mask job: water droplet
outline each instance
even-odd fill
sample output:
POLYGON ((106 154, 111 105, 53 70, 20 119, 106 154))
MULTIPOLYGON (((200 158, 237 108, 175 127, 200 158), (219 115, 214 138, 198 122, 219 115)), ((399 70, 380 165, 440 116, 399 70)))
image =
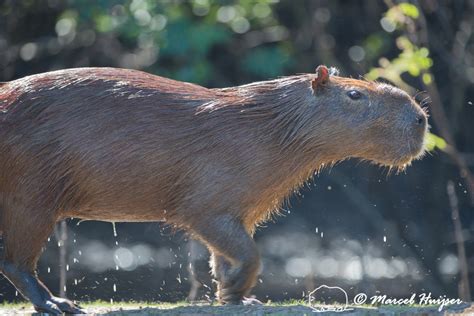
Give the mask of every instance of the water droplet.
POLYGON ((117 290, 116 284, 113 284, 113 291, 116 292, 117 290))
POLYGON ((113 233, 114 237, 117 237, 117 233, 116 226, 115 222, 112 222, 113 229, 113 233))
POLYGON ((387 240, 387 237, 385 236, 383 236, 383 238, 384 244, 387 240))

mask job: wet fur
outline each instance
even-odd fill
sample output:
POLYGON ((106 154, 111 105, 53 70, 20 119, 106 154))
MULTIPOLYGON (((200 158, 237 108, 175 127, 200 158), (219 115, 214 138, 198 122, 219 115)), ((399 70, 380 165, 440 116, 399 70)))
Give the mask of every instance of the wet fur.
MULTIPOLYGON (((0 85, 0 231, 4 231, 5 259, 25 271, 33 271, 44 242, 58 220, 69 217, 109 221, 161 221, 186 231, 205 242, 212 251, 215 276, 219 275, 221 301, 228 302, 245 295, 254 284, 258 267, 258 251, 251 239, 257 225, 278 211, 283 202, 322 166, 351 157, 380 161, 385 164, 401 164, 414 158, 418 153, 387 152, 382 143, 397 142, 388 126, 393 120, 388 107, 386 118, 378 116, 375 108, 355 108, 350 118, 333 104, 344 104, 347 97, 340 94, 348 87, 358 87, 371 94, 375 105, 380 100, 395 103, 406 97, 402 92, 375 83, 333 76, 330 85, 313 90, 311 83, 316 74, 305 74, 223 89, 211 89, 159 77, 133 70, 106 68, 85 68, 52 72, 28 77, 0 85), (368 125, 387 129, 383 135, 366 131, 368 125), (356 129, 361 129, 361 135, 351 136, 356 129)), ((404 140, 411 142, 409 134, 404 140)))

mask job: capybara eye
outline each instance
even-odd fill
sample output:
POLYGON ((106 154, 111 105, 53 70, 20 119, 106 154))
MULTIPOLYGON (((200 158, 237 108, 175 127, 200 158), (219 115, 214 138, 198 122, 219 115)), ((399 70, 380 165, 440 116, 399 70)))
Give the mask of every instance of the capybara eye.
POLYGON ((351 91, 347 91, 349 92, 347 93, 349 97, 353 100, 357 100, 361 98, 362 97, 362 93, 356 90, 349 90, 351 91))

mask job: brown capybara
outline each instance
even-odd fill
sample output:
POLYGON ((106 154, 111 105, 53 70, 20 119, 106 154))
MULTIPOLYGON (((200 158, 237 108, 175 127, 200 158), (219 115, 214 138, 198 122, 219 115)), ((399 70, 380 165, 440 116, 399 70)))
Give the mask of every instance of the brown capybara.
POLYGON ((197 85, 175 81, 133 70, 106 68, 69 69, 30 76, 0 85, 0 230, 3 236, 4 251, 1 262, 1 271, 38 310, 53 313, 80 313, 80 308, 70 301, 56 297, 36 278, 35 267, 42 248, 57 221, 71 217, 92 220, 127 222, 161 221, 186 231, 206 244, 212 254, 213 274, 218 281, 217 298, 224 304, 248 303, 247 295, 255 283, 260 265, 258 249, 252 238, 257 225, 276 212, 284 201, 322 166, 352 157, 401 168, 422 154, 427 126, 427 116, 408 94, 390 85, 340 77, 324 66, 319 66, 315 74, 304 74, 222 89, 208 89, 197 85))

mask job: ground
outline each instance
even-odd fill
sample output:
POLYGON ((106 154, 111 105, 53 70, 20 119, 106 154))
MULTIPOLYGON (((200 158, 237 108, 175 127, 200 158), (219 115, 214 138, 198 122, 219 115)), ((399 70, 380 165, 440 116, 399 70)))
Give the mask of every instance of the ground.
MULTIPOLYGON (((209 304, 163 303, 158 304, 142 303, 114 303, 114 304, 99 302, 83 304, 85 311, 91 315, 167 315, 171 316, 178 315, 305 315, 318 314, 309 306, 303 302, 296 301, 276 304, 268 304, 261 306, 210 306, 209 304)), ((371 307, 359 307, 355 309, 338 312, 332 312, 328 311, 321 314, 325 316, 334 315, 354 316, 365 315, 382 315, 389 316, 402 315, 406 316, 417 315, 474 315, 474 304, 465 303, 461 305, 449 307, 439 312, 437 307, 433 306, 429 307, 407 307, 389 306, 377 308, 371 307)), ((6 304, 0 305, 0 315, 41 315, 34 312, 33 308, 25 302, 21 304, 6 304)), ((323 308, 327 310, 332 306, 314 306, 319 309, 323 308)), ((342 308, 342 306, 336 306, 336 308, 342 308)))

